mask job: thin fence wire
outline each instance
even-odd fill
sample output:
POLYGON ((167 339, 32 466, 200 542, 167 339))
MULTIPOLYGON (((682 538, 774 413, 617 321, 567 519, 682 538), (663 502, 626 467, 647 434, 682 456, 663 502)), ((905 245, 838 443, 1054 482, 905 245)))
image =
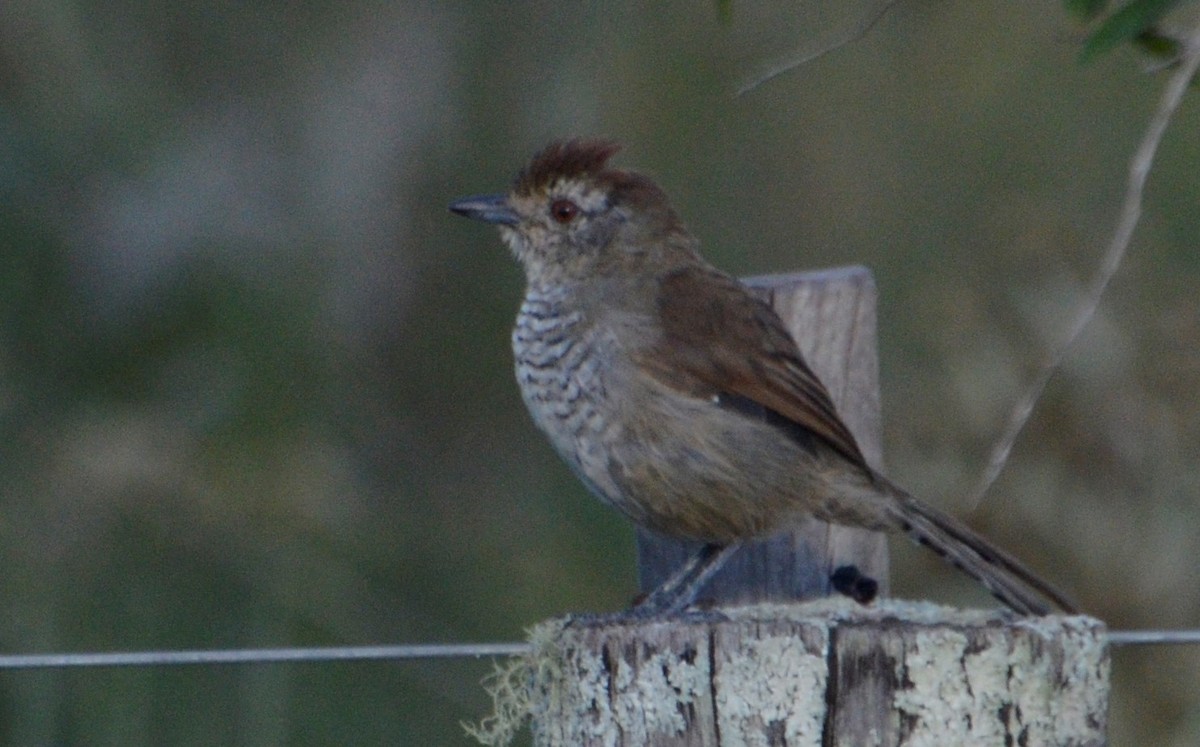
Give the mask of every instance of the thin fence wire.
MULTIPOLYGON (((152 651, 0 655, 0 670, 91 668, 286 663, 318 663, 360 661, 390 661, 520 656, 532 650, 530 644, 521 642, 497 642, 492 643, 389 645, 369 646, 152 651)), ((1144 630, 1112 631, 1108 633, 1108 642, 1114 646, 1173 645, 1200 644, 1200 629, 1186 630, 1144 630)))
POLYGON ((521 655, 531 649, 528 643, 514 642, 509 643, 392 645, 298 648, 278 648, 119 652, 0 655, 0 669, 39 669, 238 664, 408 660, 446 658, 473 658, 521 655))

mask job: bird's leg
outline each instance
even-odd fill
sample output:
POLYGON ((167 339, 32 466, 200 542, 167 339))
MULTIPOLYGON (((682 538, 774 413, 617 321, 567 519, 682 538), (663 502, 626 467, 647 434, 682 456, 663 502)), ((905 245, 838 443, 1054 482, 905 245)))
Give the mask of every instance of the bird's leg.
POLYGON ((668 615, 680 612, 692 603, 702 586, 723 566, 726 561, 741 545, 739 542, 726 545, 706 544, 664 582, 650 593, 630 611, 638 616, 668 615))

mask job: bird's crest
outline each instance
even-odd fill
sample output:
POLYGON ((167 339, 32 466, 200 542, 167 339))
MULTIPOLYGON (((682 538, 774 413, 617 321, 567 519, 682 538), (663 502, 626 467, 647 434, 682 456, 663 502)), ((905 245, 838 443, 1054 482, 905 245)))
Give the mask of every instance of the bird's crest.
POLYGON ((531 195, 538 191, 545 191, 556 181, 566 178, 575 178, 604 172, 607 161, 622 147, 617 142, 601 139, 573 139, 553 142, 540 151, 520 173, 515 182, 513 191, 522 195, 531 195))

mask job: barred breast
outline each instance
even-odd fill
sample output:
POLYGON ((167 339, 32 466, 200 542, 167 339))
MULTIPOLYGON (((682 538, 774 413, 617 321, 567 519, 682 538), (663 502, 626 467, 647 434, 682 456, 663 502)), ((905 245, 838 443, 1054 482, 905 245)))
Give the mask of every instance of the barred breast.
POLYGON ((627 513, 619 489, 609 473, 609 455, 607 446, 615 436, 616 419, 611 417, 606 386, 605 348, 610 344, 603 333, 589 324, 580 311, 569 309, 564 302, 566 291, 559 289, 545 290, 530 287, 520 307, 512 337, 516 376, 523 399, 535 423, 548 437, 554 447, 593 493, 603 501, 627 513))

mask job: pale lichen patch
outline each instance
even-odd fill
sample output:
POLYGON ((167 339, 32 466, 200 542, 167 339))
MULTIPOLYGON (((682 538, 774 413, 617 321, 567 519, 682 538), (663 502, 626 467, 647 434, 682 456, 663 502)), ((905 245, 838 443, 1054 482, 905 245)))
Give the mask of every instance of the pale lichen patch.
POLYGON ((850 601, 832 599, 810 603, 743 606, 667 620, 595 619, 551 621, 531 630, 531 654, 510 660, 487 680, 496 711, 470 730, 485 745, 507 744, 530 718, 535 745, 739 744, 750 745, 894 744, 899 745, 1103 745, 1110 668, 1103 623, 1086 617, 1017 618, 999 611, 961 611, 930 604, 881 600, 866 608, 850 601))

